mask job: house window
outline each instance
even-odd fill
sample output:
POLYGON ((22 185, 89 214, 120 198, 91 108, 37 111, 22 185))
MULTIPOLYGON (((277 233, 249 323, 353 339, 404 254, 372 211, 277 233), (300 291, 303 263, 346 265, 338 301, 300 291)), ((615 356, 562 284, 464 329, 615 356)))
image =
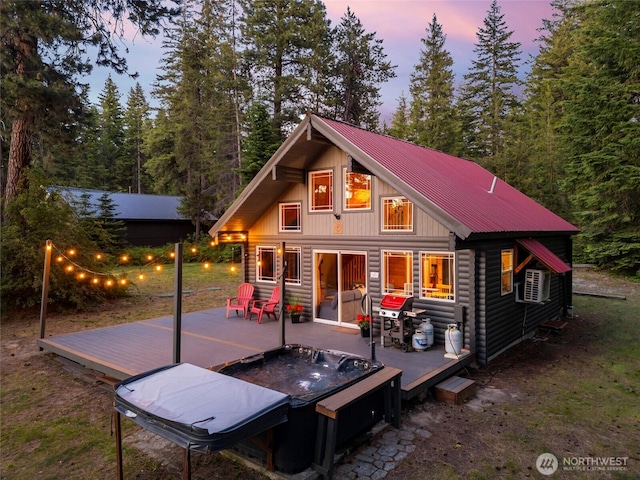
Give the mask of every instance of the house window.
POLYGON ((502 250, 501 255, 501 294, 503 295, 511 293, 513 290, 513 267, 514 249, 508 249, 506 250, 502 250))
POLYGON ((383 294, 396 294, 413 295, 413 256, 412 252, 389 251, 383 251, 383 294))
POLYGON ((413 231, 413 204, 404 197, 389 197, 382 199, 382 231, 413 231))
POLYGON ((296 285, 301 285, 301 251, 300 247, 286 247, 285 254, 285 260, 286 264, 285 271, 285 283, 296 285))
POLYGON ((346 168, 344 170, 345 175, 344 176, 344 210, 371 210, 371 175, 367 174, 356 173, 348 172, 346 168))
POLYGON ((323 170, 309 173, 309 193, 310 197, 309 206, 311 212, 326 211, 333 211, 333 170, 323 170))
POLYGON ((279 206, 280 211, 279 220, 279 232, 301 232, 301 202, 296 203, 281 203, 279 206))
POLYGON ((273 246, 257 246, 257 258, 256 277, 257 281, 268 282, 276 282, 276 248, 273 246))
POLYGON ((455 260, 454 253, 448 252, 441 253, 425 252, 421 252, 421 298, 425 298, 451 301, 455 300, 455 281, 454 283, 455 260))

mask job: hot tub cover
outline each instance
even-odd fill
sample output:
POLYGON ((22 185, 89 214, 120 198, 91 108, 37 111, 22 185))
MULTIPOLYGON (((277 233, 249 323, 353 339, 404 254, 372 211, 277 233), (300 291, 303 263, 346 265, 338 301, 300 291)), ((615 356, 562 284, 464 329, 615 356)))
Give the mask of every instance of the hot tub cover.
POLYGON ((203 452, 216 451, 228 448, 240 441, 254 436, 287 420, 289 401, 288 395, 186 363, 159 368, 130 378, 116 385, 115 409, 145 428, 185 448, 203 452))

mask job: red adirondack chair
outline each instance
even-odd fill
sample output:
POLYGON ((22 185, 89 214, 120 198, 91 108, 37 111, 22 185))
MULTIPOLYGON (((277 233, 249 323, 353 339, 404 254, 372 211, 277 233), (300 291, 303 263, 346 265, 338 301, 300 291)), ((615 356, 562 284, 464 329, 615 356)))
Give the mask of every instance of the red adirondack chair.
POLYGON ((243 283, 238 288, 238 296, 227 298, 226 317, 228 319, 230 310, 235 310, 237 316, 240 309, 243 311, 243 318, 247 317, 250 304, 253 298, 254 286, 249 283, 243 283))
POLYGON ((252 314, 256 313, 258 316, 258 323, 261 323, 262 318, 263 314, 273 317, 274 320, 278 320, 275 314, 275 307, 279 304, 280 298, 280 287, 276 286, 273 290, 270 299, 266 300, 252 300, 249 315, 249 319, 251 319, 252 314))

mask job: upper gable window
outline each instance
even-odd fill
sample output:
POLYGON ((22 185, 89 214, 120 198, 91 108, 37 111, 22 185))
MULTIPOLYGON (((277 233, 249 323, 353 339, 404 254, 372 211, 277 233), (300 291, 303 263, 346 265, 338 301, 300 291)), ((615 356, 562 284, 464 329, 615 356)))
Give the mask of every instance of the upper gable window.
POLYGON ((310 172, 309 177, 309 208, 311 212, 326 211, 333 211, 333 170, 323 170, 321 171, 310 172))
POLYGON ((388 197, 382 199, 382 231, 413 231, 413 204, 404 197, 388 197))
POLYGON ((296 202, 294 203, 281 203, 279 206, 279 232, 301 232, 301 202, 296 202))
POLYGON ((367 174, 348 172, 346 168, 344 170, 344 210, 371 210, 371 175, 367 174))

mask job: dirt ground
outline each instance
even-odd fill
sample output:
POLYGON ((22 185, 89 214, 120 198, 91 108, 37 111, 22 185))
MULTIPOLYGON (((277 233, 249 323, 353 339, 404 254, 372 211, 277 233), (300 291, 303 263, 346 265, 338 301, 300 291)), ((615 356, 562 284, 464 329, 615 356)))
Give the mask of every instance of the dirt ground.
MULTIPOLYGON (((591 346, 589 321, 578 317, 574 321, 575 328, 568 329, 562 336, 550 337, 548 341, 531 342, 500 357, 487 370, 473 370, 473 377, 479 387, 476 397, 464 406, 452 406, 426 398, 410 402, 403 411, 403 422, 423 423, 432 434, 431 439, 416 438, 416 452, 386 475, 386 479, 401 480, 422 478, 460 478, 454 472, 492 471, 472 478, 541 478, 535 470, 535 448, 524 441, 521 453, 505 455, 500 444, 488 443, 483 432, 494 431, 513 439, 527 437, 522 430, 536 423, 533 419, 512 418, 506 405, 530 400, 534 392, 529 378, 562 361, 565 368, 579 368, 574 359, 591 346), (530 464, 529 472, 515 466, 520 460, 520 465, 530 464), (527 362, 519 361, 525 355, 527 362)), ((2 392, 3 417, 10 411, 13 423, 22 421, 26 423, 58 418, 79 410, 90 425, 108 435, 111 430, 110 419, 113 398, 111 388, 64 365, 51 354, 44 354, 34 349, 37 327, 32 320, 3 325, 1 340, 2 385, 10 384, 13 376, 30 376, 33 395, 38 399, 46 398, 36 413, 30 408, 12 408, 11 402, 17 401, 10 392, 2 392)), ((147 463, 128 478, 153 480, 179 478, 181 469, 180 449, 168 448, 159 443, 143 452, 143 446, 152 443, 143 431, 132 432, 127 441, 138 446, 140 459, 151 457, 162 464, 147 463)), ((576 269, 574 275, 574 291, 640 296, 640 284, 617 279, 586 269, 576 269)), ((198 456, 194 457, 193 478, 246 479, 267 478, 218 455, 198 456)), ((101 470, 105 478, 113 478, 114 465, 105 463, 105 459, 95 458, 96 464, 85 473, 87 466, 70 463, 67 478, 97 478, 95 472, 101 470)), ((568 452, 580 451, 584 441, 578 432, 568 430, 556 446, 568 452)), ((6 474, 7 467, 13 465, 15 472, 20 472, 11 453, 3 450, 0 478, 28 478, 6 474)), ((22 448, 27 451, 41 447, 42 439, 24 443, 22 448)), ((610 434, 616 436, 615 428, 610 434)))

